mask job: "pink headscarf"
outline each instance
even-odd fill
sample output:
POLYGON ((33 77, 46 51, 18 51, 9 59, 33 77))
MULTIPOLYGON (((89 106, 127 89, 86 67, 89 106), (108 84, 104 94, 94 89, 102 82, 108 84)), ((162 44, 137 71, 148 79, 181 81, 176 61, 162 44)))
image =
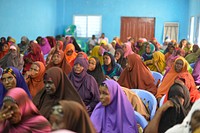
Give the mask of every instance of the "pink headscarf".
POLYGON ((124 55, 125 59, 128 55, 135 53, 132 51, 131 44, 132 43, 126 43, 125 42, 124 47, 126 47, 126 50, 124 51, 124 55))
POLYGON ((18 123, 14 125, 12 124, 7 120, 1 123, 0 126, 0 132, 14 133, 18 132, 19 133, 23 133, 28 132, 37 133, 50 132, 51 130, 51 128, 49 122, 41 115, 40 114, 38 110, 28 96, 25 91, 21 88, 14 88, 12 89, 11 89, 7 92, 5 98, 4 96, 4 100, 9 99, 13 99, 17 104, 20 110, 21 114, 21 121, 18 123))

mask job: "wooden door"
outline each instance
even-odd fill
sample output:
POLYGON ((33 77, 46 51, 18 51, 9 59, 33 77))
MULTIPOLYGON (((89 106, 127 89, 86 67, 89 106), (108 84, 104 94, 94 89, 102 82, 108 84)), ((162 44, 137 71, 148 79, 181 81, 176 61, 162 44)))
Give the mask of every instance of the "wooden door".
POLYGON ((130 36, 134 38, 136 42, 138 39, 139 38, 147 38, 145 39, 150 40, 154 37, 155 25, 155 18, 139 17, 121 17, 121 22, 120 39, 124 42, 128 41, 127 40, 127 37, 130 36))

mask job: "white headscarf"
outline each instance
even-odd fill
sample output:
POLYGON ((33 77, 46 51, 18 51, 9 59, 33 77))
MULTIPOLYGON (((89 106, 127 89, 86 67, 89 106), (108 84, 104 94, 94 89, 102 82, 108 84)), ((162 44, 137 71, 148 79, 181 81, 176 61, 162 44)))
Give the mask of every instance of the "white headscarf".
POLYGON ((196 101, 193 105, 190 111, 183 121, 182 124, 178 124, 171 128, 166 131, 165 133, 191 133, 190 128, 191 128, 190 123, 193 112, 197 111, 195 110, 200 110, 200 99, 196 101))

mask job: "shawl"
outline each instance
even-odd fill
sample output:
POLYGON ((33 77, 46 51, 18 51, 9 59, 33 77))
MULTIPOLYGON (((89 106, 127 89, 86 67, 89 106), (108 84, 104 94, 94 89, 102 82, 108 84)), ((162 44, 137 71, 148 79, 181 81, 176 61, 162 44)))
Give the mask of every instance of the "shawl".
POLYGON ((92 71, 91 72, 88 68, 87 73, 94 77, 99 87, 101 83, 105 80, 105 76, 102 70, 102 68, 100 62, 97 57, 90 57, 90 60, 92 58, 96 60, 96 66, 94 70, 92 71))
POLYGON ((73 131, 77 133, 94 133, 96 132, 91 121, 89 116, 86 111, 84 107, 79 104, 79 103, 72 101, 60 100, 59 103, 62 107, 64 115, 63 118, 63 120, 65 124, 65 129, 67 129, 71 131, 73 131))
POLYGON ((135 115, 133 108, 131 104, 128 100, 125 94, 118 83, 113 80, 107 80, 103 82, 103 83, 107 85, 110 96, 110 104, 106 106, 103 106, 101 102, 98 103, 93 112, 91 116, 91 119, 97 131, 97 133, 138 133, 138 130, 135 115))
POLYGON ((101 46, 95 46, 92 50, 91 55, 89 56, 93 56, 98 58, 100 62, 101 65, 103 65, 103 53, 102 51, 101 55, 99 51, 102 49, 103 52, 103 49, 101 46))
POLYGON ((76 58, 77 54, 75 50, 75 49, 74 45, 70 43, 69 45, 68 43, 64 51, 65 55, 65 57, 67 61, 71 66, 72 67, 73 67, 75 58, 76 58), (65 54, 69 51, 72 50, 73 51, 72 55, 68 56, 65 54))
POLYGON ((43 55, 45 55, 49 53, 51 49, 51 47, 47 39, 48 38, 42 38, 42 42, 43 41, 46 43, 44 44, 40 44, 41 52, 42 50, 43 55))
POLYGON ((153 57, 153 52, 155 52, 155 46, 151 43, 150 43, 146 45, 145 48, 145 52, 142 56, 144 60, 144 61, 149 60, 151 60, 153 57), (146 52, 146 48, 149 44, 150 48, 150 53, 148 53, 146 52))
POLYGON ((39 71, 37 75, 35 75, 37 76, 33 78, 30 76, 27 83, 29 89, 32 97, 33 99, 37 93, 41 90, 43 89, 44 85, 43 78, 45 71, 45 67, 43 63, 39 61, 35 61, 37 62, 32 63, 38 66, 39 67, 39 71))
MULTIPOLYGON (((10 97, 9 98, 9 99, 13 99, 19 107, 21 115, 21 121, 18 123, 14 125, 12 124, 7 120, 0 124, 0 132, 13 133, 21 132, 22 133, 29 133, 27 132, 38 133, 49 132, 51 131, 51 127, 48 121, 41 115, 40 114, 38 110, 29 98, 25 91, 21 88, 13 88, 8 91, 5 98, 10 97)), ((3 99, 5 100, 7 99, 3 99)))
POLYGON ((33 101, 36 106, 42 115, 46 117, 48 119, 49 117, 51 108, 57 103, 61 100, 70 100, 75 101, 83 105, 84 107, 84 104, 76 91, 74 87, 66 75, 63 73, 61 68, 57 67, 52 67, 47 70, 45 74, 45 78, 51 78, 56 88, 56 92, 54 94, 50 95, 49 96, 46 92, 45 86, 34 98, 33 101))
POLYGON ((20 53, 23 54, 28 50, 29 45, 30 41, 29 40, 26 36, 22 36, 24 37, 21 37, 21 41, 20 45, 19 43, 18 45, 20 49, 20 53), (23 41, 24 43, 23 45, 22 43, 23 41))
POLYGON ((196 62, 198 58, 200 55, 200 49, 198 49, 195 53, 191 53, 186 56, 185 58, 188 62, 190 64, 196 62))
POLYGON ((199 86, 200 84, 200 58, 198 58, 197 62, 195 64, 194 69, 192 73, 192 75, 194 79, 196 85, 199 86))
POLYGON ((85 58, 81 57, 77 57, 74 63, 74 65, 79 64, 85 69, 80 73, 79 74, 75 73, 74 68, 73 68, 71 73, 69 74, 69 78, 79 94, 86 106, 88 110, 88 113, 91 114, 96 105, 99 101, 99 96, 98 85, 96 81, 92 76, 87 73, 88 65, 88 63, 85 58))
POLYGON ((119 80, 118 78, 118 83, 122 86, 132 89, 141 89, 146 90, 150 92, 155 95, 157 91, 156 85, 154 83, 154 79, 151 73, 148 68, 142 61, 139 55, 135 54, 132 54, 128 56, 128 63, 130 67, 126 67, 121 74, 119 80))
POLYGON ((58 50, 60 51, 55 51, 52 56, 53 57, 55 54, 59 54, 61 59, 61 62, 57 64, 55 64, 52 62, 52 58, 51 61, 50 62, 46 67, 47 70, 52 67, 56 67, 54 66, 59 67, 60 67, 67 76, 71 71, 72 69, 70 65, 67 61, 65 57, 66 56, 62 50, 58 50))
POLYGON ((125 47, 124 57, 126 58, 127 56, 134 53, 132 50, 131 45, 130 43, 125 43, 123 47, 125 47))

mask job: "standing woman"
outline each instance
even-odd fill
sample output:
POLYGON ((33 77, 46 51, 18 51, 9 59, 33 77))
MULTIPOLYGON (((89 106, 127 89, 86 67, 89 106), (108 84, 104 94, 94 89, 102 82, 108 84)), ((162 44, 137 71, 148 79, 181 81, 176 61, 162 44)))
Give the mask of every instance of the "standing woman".
POLYGON ((99 59, 96 57, 90 57, 88 63, 89 61, 89 65, 88 68, 87 73, 93 76, 95 79, 98 85, 99 87, 100 85, 105 79, 105 75, 103 73, 101 65, 99 59))
POLYGON ((45 71, 45 67, 43 63, 39 61, 35 61, 37 62, 34 62, 31 66, 30 70, 26 72, 25 76, 24 77, 28 86, 29 90, 31 94, 32 98, 34 98, 37 93, 44 88, 43 76, 44 76, 45 71))
POLYGON ((102 66, 103 71, 105 75, 109 78, 114 79, 115 77, 115 80, 118 80, 118 78, 120 75, 123 69, 122 68, 120 64, 119 66, 119 64, 115 62, 114 56, 108 52, 104 52, 104 54, 103 58, 104 64, 102 66))
POLYGON ((51 127, 48 121, 41 115, 40 114, 38 110, 29 98, 25 91, 21 88, 14 88, 10 90, 9 90, 4 98, 3 102, 4 104, 0 112, 0 132, 3 133, 29 133, 40 133, 49 132, 51 131, 51 127))
POLYGON ((96 81, 92 76, 87 73, 88 67, 88 63, 85 58, 81 57, 77 57, 74 63, 74 66, 71 73, 69 74, 69 78, 74 86, 81 97, 86 106, 88 113, 91 114, 96 105, 99 101, 99 96, 98 85, 96 81))
POLYGON ((48 69, 45 74, 44 77, 44 83, 45 85, 43 89, 34 97, 33 101, 36 106, 40 112, 44 117, 48 119, 51 112, 51 108, 61 100, 70 100, 75 101, 79 103, 84 106, 84 104, 76 91, 74 87, 68 78, 63 72, 61 68, 57 67, 53 67, 49 69, 48 69))
POLYGON ((100 91, 100 101, 95 108, 91 116, 91 119, 96 129, 97 133, 138 133, 138 131, 134 110, 131 104, 128 100, 125 94, 119 84, 113 80, 107 80, 102 83, 102 84, 99 89, 100 91))

